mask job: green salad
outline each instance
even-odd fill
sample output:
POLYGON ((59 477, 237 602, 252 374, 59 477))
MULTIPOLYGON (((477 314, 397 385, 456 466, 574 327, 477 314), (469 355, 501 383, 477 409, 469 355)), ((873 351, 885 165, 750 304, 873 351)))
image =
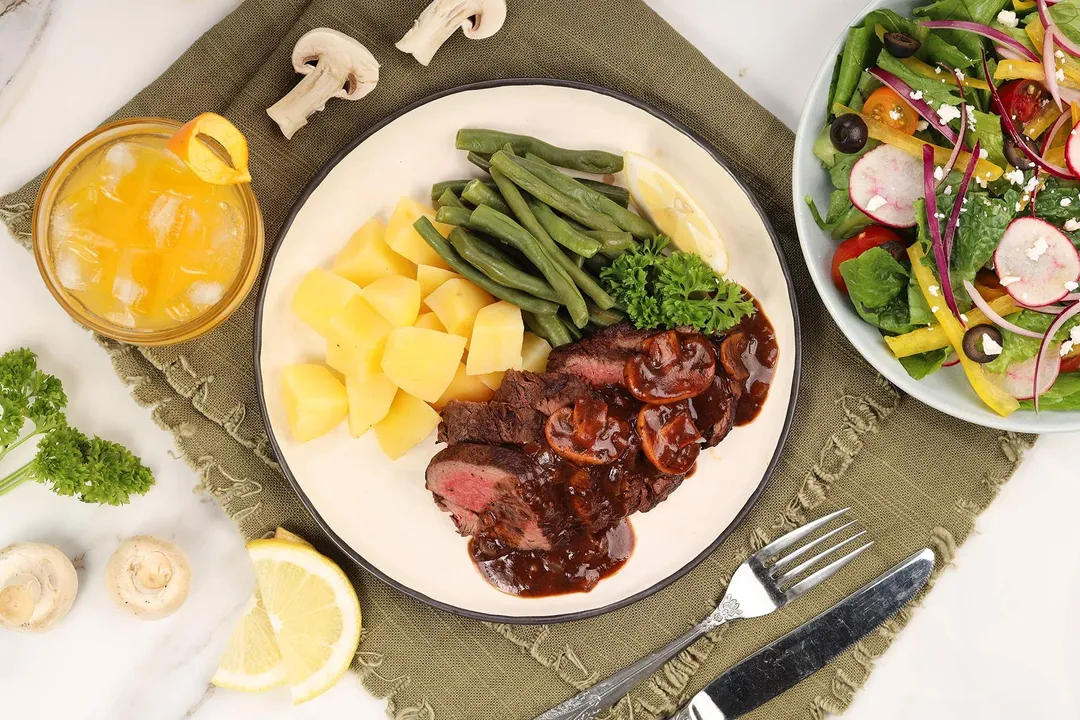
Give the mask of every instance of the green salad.
POLYGON ((878 328, 891 352, 916 380, 958 364, 974 391, 990 409, 1005 416, 1019 409, 1080 411, 1080 131, 1072 132, 1080 120, 1080 0, 964 0, 943 0, 914 9, 911 17, 876 9, 850 29, 829 89, 827 121, 813 147, 834 188, 823 209, 807 198, 816 222, 837 241, 831 276, 864 321, 878 328))

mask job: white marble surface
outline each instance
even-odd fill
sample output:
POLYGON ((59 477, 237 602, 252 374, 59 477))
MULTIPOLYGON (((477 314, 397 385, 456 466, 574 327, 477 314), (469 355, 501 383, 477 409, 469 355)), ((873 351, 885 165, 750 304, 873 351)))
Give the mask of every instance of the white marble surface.
MULTIPOLYGON (((347 679, 322 698, 294 710, 284 692, 250 696, 206 689, 226 636, 253 582, 239 538, 213 502, 193 492, 196 476, 172 455, 171 439, 152 424, 148 411, 137 408, 88 334, 69 322, 41 285, 30 255, 0 236, 0 349, 29 344, 41 354, 44 367, 62 377, 72 397, 72 418, 80 427, 128 444, 157 471, 158 487, 126 509, 96 508, 57 498, 38 486, 24 487, 0 500, 0 546, 19 540, 51 541, 81 559, 81 594, 67 622, 46 636, 0 635, 0 716, 26 720, 128 720, 159 719, 382 717, 382 706, 347 679), (104 563, 122 536, 148 532, 176 540, 190 553, 196 579, 191 599, 175 617, 156 623, 143 623, 120 614, 104 597, 101 575, 104 563)), ((1080 568, 1073 531, 1080 490, 1072 455, 1080 435, 1044 438, 978 525, 980 529, 858 697, 847 717, 857 720, 914 718, 1074 718, 1080 716, 1076 646, 1080 641, 1080 568)), ((236 4, 234 0, 0 0, 0 192, 14 189, 166 67, 195 38, 236 4)), ((811 78, 825 50, 859 8, 861 0, 792 0, 734 5, 713 0, 649 0, 652 6, 787 124, 794 125, 811 78)))

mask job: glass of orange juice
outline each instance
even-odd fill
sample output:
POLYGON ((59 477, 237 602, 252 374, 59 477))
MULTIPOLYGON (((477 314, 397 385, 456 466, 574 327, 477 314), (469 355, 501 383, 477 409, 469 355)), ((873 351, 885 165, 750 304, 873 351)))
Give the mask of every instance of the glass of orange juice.
POLYGON ((130 119, 104 126, 80 140, 59 159, 44 180, 33 217, 33 244, 38 266, 51 293, 73 318, 96 332, 116 340, 143 345, 166 345, 191 339, 216 327, 244 301, 258 274, 265 242, 261 212, 249 183, 221 185, 204 181, 165 146, 182 125, 165 119, 130 119))

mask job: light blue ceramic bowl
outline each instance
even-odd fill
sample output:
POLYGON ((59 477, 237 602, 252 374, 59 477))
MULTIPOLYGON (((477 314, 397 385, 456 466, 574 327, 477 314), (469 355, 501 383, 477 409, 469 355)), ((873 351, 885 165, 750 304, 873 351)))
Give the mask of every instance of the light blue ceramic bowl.
MULTIPOLYGON (((831 261, 837 244, 828 233, 819 229, 809 211, 804 199, 808 195, 825 208, 832 188, 829 178, 812 151, 812 146, 825 121, 827 100, 834 64, 846 36, 846 29, 827 55, 809 90, 797 133, 793 166, 793 196, 797 227, 804 256, 817 289, 831 315, 847 338, 863 357, 891 382, 909 395, 948 415, 983 426, 1020 432, 1037 433, 1080 431, 1080 411, 1035 413, 1031 411, 1018 411, 1007 417, 1001 417, 983 404, 971 389, 960 366, 945 368, 922 380, 914 380, 892 355, 875 328, 861 320, 845 295, 836 288, 831 279, 831 261)), ((859 22, 870 10, 888 8, 908 15, 918 3, 907 0, 873 0, 850 23, 859 22)))

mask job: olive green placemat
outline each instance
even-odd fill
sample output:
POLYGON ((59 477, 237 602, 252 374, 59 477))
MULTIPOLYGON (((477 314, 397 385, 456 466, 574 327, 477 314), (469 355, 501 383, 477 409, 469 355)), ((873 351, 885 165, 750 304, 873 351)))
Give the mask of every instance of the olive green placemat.
MULTIPOLYGON (((383 117, 434 92, 477 80, 505 77, 553 77, 598 84, 630 94, 681 119, 715 146, 761 201, 782 241, 797 287, 804 342, 802 386, 791 437, 769 487, 741 527, 690 575, 643 602, 596 619, 562 625, 527 627, 481 623, 431 609, 381 584, 334 552, 294 497, 269 451, 252 375, 253 296, 228 322, 207 337, 173 348, 137 348, 100 340, 139 402, 154 406, 156 420, 175 435, 182 453, 247 538, 260 537, 280 524, 305 535, 342 562, 359 589, 366 626, 356 665, 368 690, 389 700, 390 714, 404 720, 516 720, 531 717, 672 639, 710 611, 739 561, 771 538, 819 514, 848 505, 877 541, 869 554, 822 589, 773 616, 739 623, 703 639, 630 694, 610 715, 621 720, 662 717, 735 661, 779 636, 923 545, 933 546, 943 568, 1034 438, 988 430, 952 420, 902 395, 868 367, 841 336, 819 301, 800 257, 792 216, 790 178, 793 136, 639 0, 511 0, 507 25, 494 39, 470 42, 457 33, 426 69, 393 47, 428 0, 248 0, 189 49, 167 72, 124 107, 116 117, 155 115, 185 120, 202 111, 221 111, 240 126, 251 142, 253 176, 272 240, 301 188, 338 149, 383 117), (383 64, 378 89, 360 102, 333 101, 288 143, 263 111, 297 82, 288 56, 299 35, 321 25, 358 37, 383 64)), ((907 609, 840 659, 753 715, 757 718, 816 718, 845 709, 878 657, 910 617, 907 609)), ((0 201, 0 215, 21 242, 29 243, 29 216, 38 180, 0 201)))

